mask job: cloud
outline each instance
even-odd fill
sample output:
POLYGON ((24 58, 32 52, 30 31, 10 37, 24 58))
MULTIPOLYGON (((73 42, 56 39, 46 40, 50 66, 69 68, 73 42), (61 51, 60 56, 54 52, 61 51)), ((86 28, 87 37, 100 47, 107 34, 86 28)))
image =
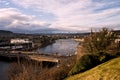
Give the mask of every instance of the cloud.
MULTIPOLYGON (((55 21, 51 22, 50 24, 46 23, 46 20, 43 21, 42 24, 40 20, 36 20, 34 21, 35 18, 27 15, 21 14, 18 10, 17 13, 19 12, 19 13, 16 17, 12 24, 9 26, 19 24, 18 26, 26 26, 27 29, 28 27, 28 23, 30 28, 32 28, 32 26, 34 26, 36 27, 32 29, 38 29, 37 25, 38 27, 43 26, 46 28, 48 28, 49 25, 49 28, 61 30, 66 31, 76 31, 74 32, 83 31, 89 31, 91 27, 96 28, 102 27, 105 26, 112 28, 111 27, 107 25, 112 25, 112 26, 120 24, 119 22, 120 18, 120 1, 118 0, 26 0, 19 2, 19 0, 12 0, 12 3, 17 5, 15 6, 17 6, 21 7, 25 9, 30 10, 30 9, 34 11, 34 13, 38 12, 40 16, 41 12, 48 14, 51 14, 55 16, 55 21), (22 18, 26 18, 24 19, 22 21, 22 18), (19 18, 18 16, 19 14, 19 18), (21 21, 20 19, 21 17, 21 21)), ((10 23, 8 19, 7 25, 8 24, 10 23)))
POLYGON ((5 29, 11 29, 9 30, 15 29, 19 29, 32 31, 42 29, 47 28, 51 25, 50 24, 44 21, 36 20, 36 18, 34 16, 26 15, 22 13, 18 10, 14 8, 1 8, 0 11, 0 26, 5 29))
POLYGON ((10 3, 9 2, 4 0, 0 0, 0 4, 2 4, 9 5, 10 3))

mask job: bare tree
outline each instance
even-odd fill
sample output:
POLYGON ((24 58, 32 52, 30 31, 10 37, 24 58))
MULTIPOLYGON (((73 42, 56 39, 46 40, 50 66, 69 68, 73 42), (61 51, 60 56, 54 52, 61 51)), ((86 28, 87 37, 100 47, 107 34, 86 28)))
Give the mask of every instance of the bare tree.
POLYGON ((115 41, 115 40, 117 37, 116 33, 114 32, 112 32, 114 31, 107 28, 103 28, 98 32, 94 32, 94 34, 91 30, 91 34, 87 36, 84 38, 84 42, 82 44, 83 47, 85 52, 95 54, 101 52, 108 52, 113 50, 115 50, 113 49, 117 47, 115 41))

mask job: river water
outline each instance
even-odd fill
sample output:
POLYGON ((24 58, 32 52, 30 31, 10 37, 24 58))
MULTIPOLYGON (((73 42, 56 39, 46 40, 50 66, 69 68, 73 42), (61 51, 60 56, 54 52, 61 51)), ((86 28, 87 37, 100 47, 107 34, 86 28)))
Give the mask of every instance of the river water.
POLYGON ((8 71, 10 63, 6 62, 0 61, 0 80, 8 80, 8 71))
MULTIPOLYGON (((58 39, 60 40, 56 40, 56 42, 52 44, 40 49, 40 52, 48 54, 54 54, 58 53, 60 55, 66 55, 66 56, 74 54, 77 48, 77 46, 79 43, 73 40, 69 39, 58 39)), ((11 63, 0 61, 0 80, 8 80, 8 74, 7 76, 8 72, 9 66, 11 63)))
POLYGON ((65 55, 66 56, 73 55, 75 52, 79 43, 80 42, 77 42, 71 39, 58 39, 60 40, 56 40, 56 42, 52 44, 40 49, 40 52, 43 53, 50 54, 54 54, 65 55))

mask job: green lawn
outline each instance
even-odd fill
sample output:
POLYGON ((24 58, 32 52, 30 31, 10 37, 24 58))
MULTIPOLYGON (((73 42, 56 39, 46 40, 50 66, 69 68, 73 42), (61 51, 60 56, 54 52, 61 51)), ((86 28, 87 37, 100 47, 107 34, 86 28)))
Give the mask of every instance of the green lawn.
POLYGON ((65 79, 66 80, 120 80, 120 57, 113 59, 100 65, 96 66, 96 67, 84 72, 70 77, 65 79))

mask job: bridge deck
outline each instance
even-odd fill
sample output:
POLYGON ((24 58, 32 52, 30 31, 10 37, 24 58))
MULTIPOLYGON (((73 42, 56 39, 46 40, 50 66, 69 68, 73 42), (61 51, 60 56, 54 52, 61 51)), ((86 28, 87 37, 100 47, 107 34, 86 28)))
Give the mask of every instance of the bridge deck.
POLYGON ((56 58, 55 58, 47 56, 43 56, 33 55, 29 55, 30 59, 38 61, 43 61, 50 62, 54 62, 58 63, 60 61, 56 58))
POLYGON ((41 55, 35 52, 36 53, 32 52, 21 52, 13 51, 11 52, 0 52, 0 56, 13 57, 25 57, 26 59, 30 58, 28 59, 33 60, 40 62, 44 61, 49 62, 54 62, 58 63, 59 61, 60 60, 52 56, 41 55))

